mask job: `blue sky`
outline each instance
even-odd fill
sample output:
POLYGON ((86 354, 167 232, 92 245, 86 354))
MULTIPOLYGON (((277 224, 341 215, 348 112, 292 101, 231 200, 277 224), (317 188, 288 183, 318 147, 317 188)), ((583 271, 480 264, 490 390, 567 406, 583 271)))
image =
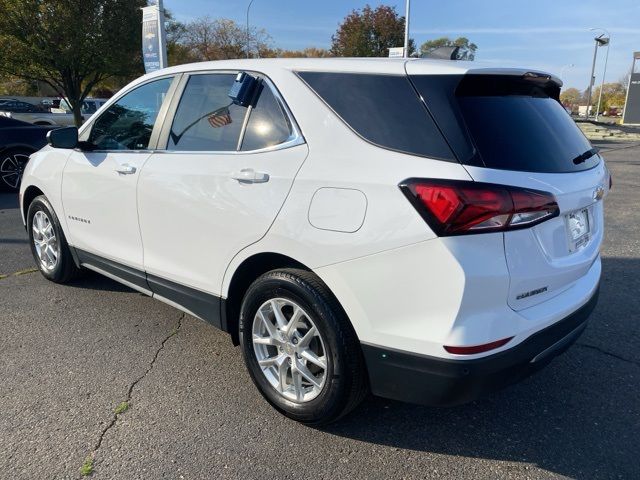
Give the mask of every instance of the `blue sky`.
MULTIPOLYGON (((587 87, 593 52, 593 34, 589 29, 596 27, 607 29, 611 34, 612 40, 606 77, 607 81, 617 81, 630 69, 633 51, 640 51, 640 0, 539 0, 535 2, 519 0, 411 0, 411 35, 418 45, 426 40, 443 36, 466 36, 479 46, 477 60, 490 62, 499 65, 522 66, 546 70, 563 76, 565 86, 587 87)), ((380 4, 395 5, 398 11, 404 12, 404 1, 308 0, 254 0, 250 16, 251 25, 267 29, 275 46, 288 49, 298 49, 311 46, 328 48, 333 34, 341 20, 354 8, 362 8, 367 2, 373 6, 380 4)), ((165 7, 171 10, 180 21, 188 21, 204 15, 229 18, 244 24, 248 0, 164 0, 165 7)), ((603 69, 605 49, 601 47, 596 72, 598 84, 603 69)))

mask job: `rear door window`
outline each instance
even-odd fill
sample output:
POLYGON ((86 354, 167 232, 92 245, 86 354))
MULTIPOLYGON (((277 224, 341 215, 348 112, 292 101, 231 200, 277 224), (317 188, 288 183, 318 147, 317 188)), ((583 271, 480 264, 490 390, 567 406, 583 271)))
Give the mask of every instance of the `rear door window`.
POLYGON ((456 161, 445 140, 406 76, 396 75, 313 72, 298 72, 298 74, 321 99, 358 135, 369 142, 381 147, 399 152, 451 161, 456 161))
POLYGON ((246 114, 247 108, 233 104, 228 95, 236 77, 235 73, 217 73, 215 74, 197 74, 190 77, 186 86, 175 115, 169 136, 167 150, 180 151, 236 151, 246 114))
POLYGON ((267 84, 263 84, 262 90, 256 104, 252 107, 243 140, 241 150, 248 151, 272 147, 285 142, 290 138, 293 132, 291 124, 282 104, 278 100, 267 84))

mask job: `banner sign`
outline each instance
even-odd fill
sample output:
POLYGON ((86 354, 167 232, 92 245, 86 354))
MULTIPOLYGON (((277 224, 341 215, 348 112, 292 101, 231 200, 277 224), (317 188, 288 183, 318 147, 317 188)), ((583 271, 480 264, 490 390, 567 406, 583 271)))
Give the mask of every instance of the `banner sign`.
POLYGON ((404 56, 404 47, 392 47, 388 49, 389 51, 388 57, 391 58, 403 58, 404 56))
POLYGON ((640 124, 640 52, 635 52, 633 64, 629 83, 627 93, 627 97, 624 109, 623 124, 640 124))
POLYGON ((143 60, 146 74, 166 67, 166 47, 164 41, 164 16, 157 5, 142 8, 143 15, 142 22, 142 48, 143 60))

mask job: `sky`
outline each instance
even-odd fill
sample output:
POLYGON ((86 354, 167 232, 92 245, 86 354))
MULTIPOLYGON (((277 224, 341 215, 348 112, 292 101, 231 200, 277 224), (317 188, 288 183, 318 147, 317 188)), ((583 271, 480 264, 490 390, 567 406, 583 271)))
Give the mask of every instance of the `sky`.
MULTIPOLYGON (((606 75, 606 82, 619 80, 630 70, 634 51, 640 51, 640 0, 538 0, 534 1, 514 0, 411 0, 410 35, 418 45, 427 40, 444 36, 454 37, 465 36, 478 45, 476 60, 503 66, 517 66, 548 71, 561 77, 567 87, 587 88, 594 50, 593 37, 603 31, 591 32, 591 28, 605 29, 612 35, 606 75)), ((300 49, 311 46, 329 48, 332 35, 344 17, 354 9, 362 8, 367 3, 375 7, 380 4, 393 6, 404 15, 405 0, 370 1, 342 0, 254 0, 250 10, 250 26, 266 29, 273 39, 273 46, 288 49, 300 49)), ((164 0, 164 6, 170 10, 178 20, 185 22, 207 15, 213 18, 224 17, 245 25, 248 0, 164 0)), ((595 82, 600 84, 607 48, 599 48, 595 82)))

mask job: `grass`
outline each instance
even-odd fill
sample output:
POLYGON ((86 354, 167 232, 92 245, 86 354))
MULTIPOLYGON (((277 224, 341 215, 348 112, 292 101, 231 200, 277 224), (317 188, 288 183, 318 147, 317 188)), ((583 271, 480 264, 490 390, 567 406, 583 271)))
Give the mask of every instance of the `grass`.
POLYGON ((127 411, 129 407, 129 406, 128 402, 123 402, 119 404, 114 411, 115 414, 118 415, 123 413, 127 411))
POLYGON ((17 271, 12 274, 13 276, 17 276, 26 274, 33 273, 39 271, 35 268, 27 268, 29 269, 25 269, 17 271))
POLYGON ((0 274, 0 280, 1 280, 8 277, 10 275, 0 274))
POLYGON ((85 460, 83 464, 80 469, 80 474, 83 476, 88 476, 92 474, 94 470, 93 462, 93 458, 92 456, 88 456, 85 460))

